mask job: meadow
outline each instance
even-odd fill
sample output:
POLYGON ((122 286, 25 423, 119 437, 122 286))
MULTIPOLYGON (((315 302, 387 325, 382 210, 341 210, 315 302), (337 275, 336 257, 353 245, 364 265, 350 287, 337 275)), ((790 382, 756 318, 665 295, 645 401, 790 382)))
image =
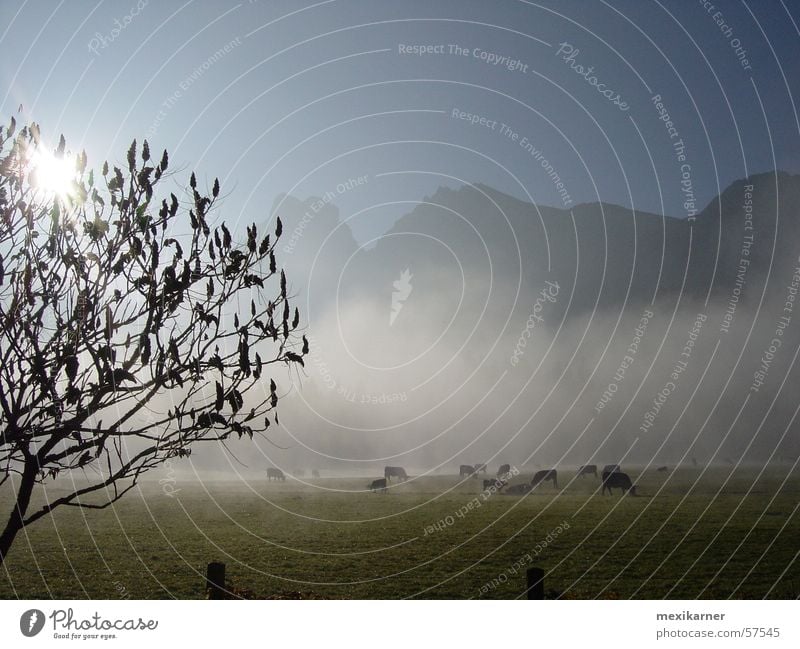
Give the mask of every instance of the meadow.
MULTIPOLYGON (((800 473, 786 468, 682 468, 668 473, 629 469, 638 486, 639 496, 600 496, 599 481, 590 476, 576 479, 574 470, 559 470, 559 491, 547 483, 525 496, 481 495, 481 480, 442 475, 422 477, 391 488, 387 494, 365 492, 367 478, 335 478, 239 483, 174 481, 167 490, 157 482, 144 482, 112 508, 97 511, 63 507, 22 532, 0 572, 0 599, 204 598, 205 567, 212 560, 226 563, 228 582, 240 596, 263 598, 524 598, 526 568, 535 566, 545 569, 547 598, 797 598, 800 594, 799 538, 800 473)), ((10 506, 7 492, 0 494, 3 516, 10 506)), ((61 486, 47 489, 55 497, 61 486)))

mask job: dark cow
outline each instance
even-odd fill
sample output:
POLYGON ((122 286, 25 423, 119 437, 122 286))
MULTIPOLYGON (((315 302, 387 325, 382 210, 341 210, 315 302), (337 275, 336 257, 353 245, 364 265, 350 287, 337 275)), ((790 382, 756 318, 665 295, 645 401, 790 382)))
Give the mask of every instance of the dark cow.
POLYGON ((317 469, 313 469, 312 472, 312 478, 319 478, 320 476, 320 474, 318 470, 317 469))
POLYGON ((621 471, 620 466, 621 465, 615 464, 604 465, 603 471, 604 475, 606 473, 620 472, 621 471))
POLYGON ((497 479, 484 479, 483 482, 483 491, 492 490, 501 491, 506 484, 503 480, 497 479))
POLYGON ((614 472, 604 472, 602 478, 602 494, 604 495, 607 488, 609 495, 612 495, 612 488, 617 488, 621 489, 623 493, 629 493, 634 496, 636 496, 636 490, 627 474, 616 471, 614 472))
POLYGON ((384 494, 388 491, 387 482, 387 478, 381 479, 375 479, 370 483, 369 488, 372 492, 376 493, 381 490, 384 494))
POLYGON ((486 474, 487 472, 487 465, 486 463, 482 463, 480 464, 476 464, 474 467, 476 473, 482 473, 486 474))
POLYGON ((474 466, 470 465, 460 465, 459 472, 459 477, 468 476, 476 476, 476 471, 474 466))
POLYGON ((497 477, 502 479, 510 474, 511 470, 510 464, 504 464, 499 467, 497 473, 497 477))
POLYGON ((578 476, 592 475, 596 478, 598 477, 597 466, 595 465, 581 465, 578 471, 578 476))
POLYGON ((401 467, 397 467, 387 466, 384 471, 384 475, 386 480, 390 482, 392 477, 396 477, 402 481, 406 481, 408 478, 406 471, 401 467))
POLYGON ((531 482, 531 487, 534 487, 543 482, 548 481, 552 481, 554 487, 558 489, 557 476, 557 472, 554 468, 550 470, 539 471, 535 473, 531 482))
POLYGON ((269 481, 276 480, 285 481, 285 476, 282 470, 275 468, 267 468, 267 476, 269 481))
POLYGON ((668 467, 666 466, 662 466, 657 469, 658 472, 666 472, 668 471, 668 467))
POLYGON ((504 494, 507 495, 521 495, 526 494, 531 491, 532 487, 530 484, 526 483, 519 484, 513 485, 505 489, 504 494))

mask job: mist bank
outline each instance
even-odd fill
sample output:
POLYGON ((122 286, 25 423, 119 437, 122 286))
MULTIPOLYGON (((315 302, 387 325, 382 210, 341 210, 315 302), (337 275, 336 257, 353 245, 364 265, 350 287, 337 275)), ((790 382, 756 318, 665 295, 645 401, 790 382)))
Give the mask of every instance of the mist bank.
POLYGON ((603 203, 584 204, 567 211, 523 202, 482 185, 443 188, 422 200, 371 246, 359 246, 333 200, 280 196, 271 210, 282 217, 286 234, 281 259, 303 313, 312 351, 301 374, 277 377, 286 396, 280 406, 281 425, 268 439, 231 446, 242 466, 221 449, 202 449, 191 461, 210 470, 258 472, 268 466, 345 475, 367 474, 386 464, 413 467, 415 472, 449 471, 461 464, 508 463, 522 467, 612 463, 659 464, 795 461, 800 447, 795 416, 798 379, 794 366, 800 343, 800 315, 794 312, 800 278, 800 177, 777 172, 736 181, 691 220, 666 217, 603 203))

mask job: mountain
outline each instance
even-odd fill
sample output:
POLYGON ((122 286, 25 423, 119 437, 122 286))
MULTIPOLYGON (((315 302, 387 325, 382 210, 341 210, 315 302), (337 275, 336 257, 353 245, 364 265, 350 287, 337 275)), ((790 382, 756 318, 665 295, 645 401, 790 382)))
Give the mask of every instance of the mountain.
POLYGON ((687 453, 718 461, 727 456, 760 459, 798 452, 791 393, 798 387, 793 363, 800 341, 800 314, 793 313, 800 251, 800 176, 777 172, 756 175, 734 182, 691 220, 667 217, 606 203, 581 204, 569 211, 525 202, 480 184, 440 189, 402 217, 370 248, 360 248, 331 200, 279 197, 272 209, 285 223, 280 259, 302 306, 312 341, 312 358, 291 410, 297 440, 325 454, 366 459, 406 453, 421 466, 504 453, 545 463, 581 462, 596 452, 606 459, 630 452, 641 460, 678 461, 687 453))

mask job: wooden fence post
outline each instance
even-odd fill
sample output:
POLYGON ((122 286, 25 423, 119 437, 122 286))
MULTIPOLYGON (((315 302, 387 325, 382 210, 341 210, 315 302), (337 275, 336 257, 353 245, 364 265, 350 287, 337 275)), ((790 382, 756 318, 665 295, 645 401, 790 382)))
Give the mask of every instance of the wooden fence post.
POLYGON ((540 568, 529 568, 527 571, 527 598, 531 600, 544 600, 544 570, 540 568))
POLYGON ((209 599, 214 600, 219 600, 224 599, 225 585, 225 564, 220 562, 212 562, 207 565, 206 588, 209 594, 209 599))

